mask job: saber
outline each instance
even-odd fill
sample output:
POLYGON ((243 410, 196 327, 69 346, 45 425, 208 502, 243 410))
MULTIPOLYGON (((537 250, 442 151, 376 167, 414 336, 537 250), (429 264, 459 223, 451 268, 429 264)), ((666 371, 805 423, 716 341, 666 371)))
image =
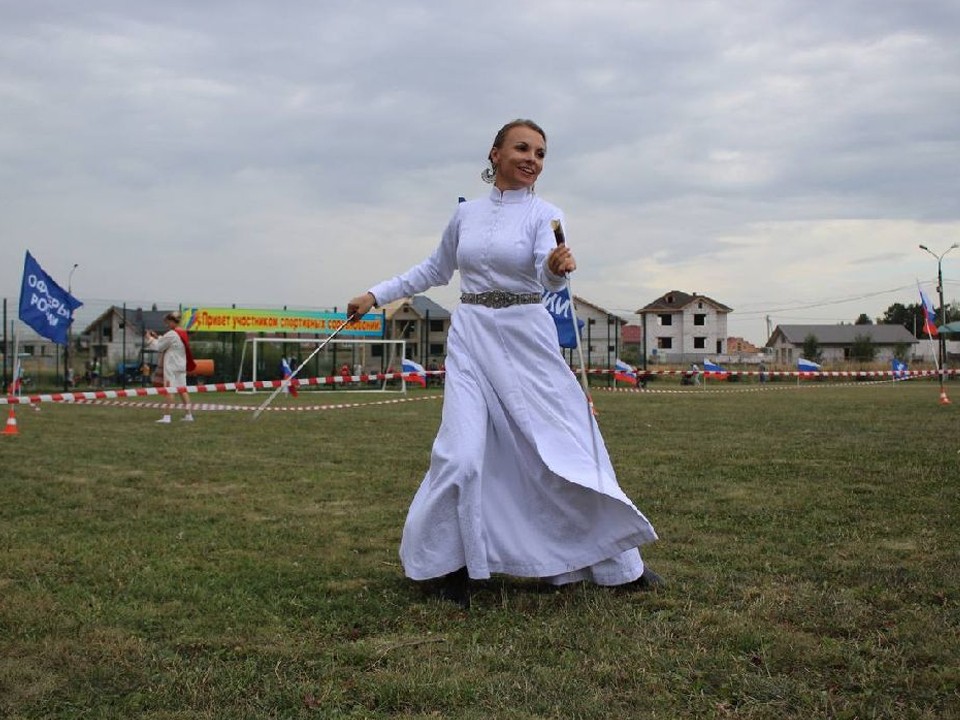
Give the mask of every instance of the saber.
MULTIPOLYGON (((570 309, 580 366, 581 385, 585 394, 590 411, 593 416, 597 415, 589 388, 581 342, 578 323, 575 310, 574 296, 572 291, 569 274, 565 275, 568 294, 570 298, 570 309)), ((565 237, 560 220, 555 219, 550 222, 555 238, 557 247, 565 245, 565 237)))
POLYGON ((315 356, 351 322, 355 319, 353 316, 349 317, 315 348, 312 352, 289 376, 284 378, 280 385, 271 394, 255 411, 253 415, 253 420, 257 419, 265 408, 292 382, 302 368, 315 356))

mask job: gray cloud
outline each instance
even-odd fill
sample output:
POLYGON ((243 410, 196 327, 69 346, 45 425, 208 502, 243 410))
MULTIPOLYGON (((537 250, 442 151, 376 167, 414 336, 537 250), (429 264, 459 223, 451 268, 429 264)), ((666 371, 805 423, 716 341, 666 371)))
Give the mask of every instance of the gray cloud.
MULTIPOLYGON (((7 251, 0 292, 15 298, 23 249, 30 248, 53 273, 83 257, 76 287, 102 298, 149 296, 195 301, 333 306, 383 276, 399 272, 429 253, 458 197, 486 192, 478 177, 495 130, 507 119, 529 115, 543 124, 549 135, 548 164, 537 190, 566 210, 579 263, 576 290, 608 308, 634 309, 672 287, 711 295, 735 308, 871 294, 930 276, 929 258, 914 251, 918 240, 945 246, 957 239, 960 145, 954 127, 960 104, 960 13, 953 2, 840 2, 815 6, 793 2, 544 2, 525 7, 499 0, 479 6, 457 3, 168 2, 6 3, 0 13, 0 227, 7 251), (834 292, 846 274, 850 295, 834 292)), ((894 293, 865 300, 862 308, 825 307, 824 320, 878 313, 891 302, 914 300, 894 293)), ((453 298, 454 288, 436 294, 441 301, 453 298)), ((762 340, 752 320, 747 337, 762 340)))

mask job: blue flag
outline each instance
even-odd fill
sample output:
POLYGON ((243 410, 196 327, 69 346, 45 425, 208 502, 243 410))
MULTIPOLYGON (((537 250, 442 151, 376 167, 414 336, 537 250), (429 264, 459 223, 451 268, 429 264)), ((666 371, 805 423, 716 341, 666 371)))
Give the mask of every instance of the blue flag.
POLYGON ((28 251, 26 252, 19 307, 19 319, 29 326, 40 335, 60 345, 67 345, 68 330, 73 318, 73 311, 83 304, 58 285, 40 266, 28 251))
MULTIPOLYGON (((558 292, 544 291, 542 301, 552 316, 557 327, 559 346, 566 348, 577 348, 578 337, 573 328, 573 320, 572 303, 568 289, 564 288, 558 292)), ((577 319, 578 331, 583 329, 584 321, 577 319)))
POLYGON ((894 379, 903 379, 908 377, 908 368, 907 364, 896 358, 892 358, 892 368, 894 379))

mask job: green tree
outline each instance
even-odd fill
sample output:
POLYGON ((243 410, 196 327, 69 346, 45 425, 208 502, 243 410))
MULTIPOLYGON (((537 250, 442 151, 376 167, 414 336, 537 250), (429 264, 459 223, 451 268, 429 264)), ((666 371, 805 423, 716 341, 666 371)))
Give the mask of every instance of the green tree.
MULTIPOLYGON (((895 303, 888 307, 881 319, 882 323, 903 325, 907 330, 919 338, 926 337, 923 331, 924 323, 924 313, 921 303, 905 305, 901 303, 895 303)), ((946 303, 946 316, 947 322, 952 322, 960 319, 960 303, 946 303)), ((937 325, 941 324, 942 316, 939 308, 936 308, 937 325)))
POLYGON ((822 358, 822 354, 818 339, 815 335, 811 333, 805 337, 802 348, 804 358, 820 364, 822 358))
POLYGON ((905 305, 901 303, 895 303, 888 307, 881 319, 884 324, 898 324, 904 326, 909 332, 917 337, 922 337, 923 319, 923 314, 922 307, 919 303, 915 304, 905 305))
POLYGON ((877 351, 869 334, 857 334, 851 347, 850 355, 853 359, 862 362, 869 362, 875 359, 877 351))
POLYGON ((872 325, 873 323, 872 319, 864 313, 861 313, 854 323, 856 325, 872 325))

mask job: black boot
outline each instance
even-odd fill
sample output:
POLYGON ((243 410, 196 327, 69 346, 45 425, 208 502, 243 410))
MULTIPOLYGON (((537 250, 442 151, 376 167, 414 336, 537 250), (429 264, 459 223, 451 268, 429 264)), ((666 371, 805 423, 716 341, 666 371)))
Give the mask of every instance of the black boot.
POLYGON ((651 569, 645 566, 643 573, 639 578, 633 581, 616 587, 621 590, 630 592, 639 591, 648 591, 660 589, 666 584, 662 577, 661 577, 651 569))
POLYGON ((455 603, 465 610, 470 609, 469 577, 467 569, 465 566, 440 578, 437 584, 435 594, 439 599, 455 603))

